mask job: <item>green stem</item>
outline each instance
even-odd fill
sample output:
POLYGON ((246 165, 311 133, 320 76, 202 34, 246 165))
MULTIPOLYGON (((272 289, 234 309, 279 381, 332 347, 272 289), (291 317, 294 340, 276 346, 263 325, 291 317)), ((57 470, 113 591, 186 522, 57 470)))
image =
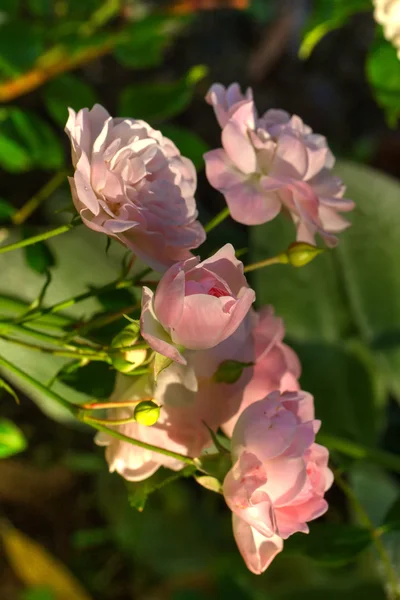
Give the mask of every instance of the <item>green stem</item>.
POLYGON ((84 414, 78 417, 82 421, 89 424, 94 428, 111 436, 121 441, 126 442, 144 449, 176 459, 186 464, 198 467, 199 465, 197 460, 178 453, 161 448, 129 437, 100 423, 94 421, 84 413, 84 414))
POLYGON ((383 450, 367 447, 351 441, 327 434, 318 434, 317 441, 328 448, 330 450, 334 450, 356 459, 366 459, 378 464, 387 469, 400 473, 400 456, 391 453, 383 450))
POLYGON ((2 366, 15 375, 22 381, 28 384, 42 394, 48 399, 67 409, 75 417, 82 422, 119 440, 147 450, 173 458, 186 464, 198 467, 200 463, 198 459, 194 459, 181 454, 140 441, 129 437, 115 430, 96 422, 82 410, 80 406, 74 405, 70 403, 60 396, 20 369, 0 355, 0 366, 2 366))
POLYGON ((122 279, 114 281, 99 288, 85 292, 55 304, 45 309, 36 309, 21 316, 18 322, 26 322, 38 319, 45 315, 53 314, 71 307, 90 298, 98 296, 111 291, 129 288, 134 285, 136 280, 139 280, 151 271, 151 269, 147 268, 136 275, 133 279, 122 279))
POLYGON ((46 348, 21 340, 17 340, 4 335, 0 335, 0 339, 10 343, 13 343, 35 351, 61 357, 83 359, 85 358, 92 361, 109 362, 109 359, 107 354, 99 352, 94 353, 94 352, 89 353, 86 351, 80 351, 80 349, 72 350, 64 349, 66 350, 58 349, 46 348))
POLYGON ((11 331, 20 335, 30 337, 44 343, 53 345, 64 348, 67 350, 75 351, 80 350, 89 352, 93 354, 102 350, 99 346, 95 345, 91 346, 87 345, 74 345, 67 343, 64 338, 50 335, 30 328, 20 324, 8 321, 0 322, 0 338, 4 332, 6 334, 11 331))
POLYGON ((0 254, 4 253, 38 243, 67 232, 73 228, 80 224, 80 222, 76 223, 72 223, 64 225, 54 229, 32 237, 21 240, 12 244, 0 247, 0 254))
POLYGON ((230 214, 229 208, 225 206, 225 208, 207 223, 204 228, 205 232, 208 233, 216 227, 226 219, 230 214))
POLYGON ((38 381, 8 361, 0 355, 0 366, 2 366, 15 375, 22 381, 26 383, 38 391, 42 393, 45 397, 63 407, 76 417, 78 416, 79 407, 73 405, 57 394, 53 392, 38 381))
POLYGON ((400 596, 398 591, 399 587, 399 580, 383 542, 381 538, 381 531, 375 528, 367 512, 352 489, 342 477, 340 473, 336 469, 334 473, 336 483, 342 490, 352 505, 355 513, 359 516, 360 524, 369 529, 374 544, 384 570, 389 588, 389 596, 390 600, 398 600, 400 596))
POLYGON ((48 197, 52 195, 57 188, 65 181, 67 174, 66 170, 62 170, 57 173, 33 196, 13 215, 12 220, 15 225, 20 225, 26 221, 31 215, 48 197))
POLYGON ((288 256, 284 253, 252 264, 244 266, 244 272, 250 272, 258 269, 276 264, 288 264, 289 262, 288 256))

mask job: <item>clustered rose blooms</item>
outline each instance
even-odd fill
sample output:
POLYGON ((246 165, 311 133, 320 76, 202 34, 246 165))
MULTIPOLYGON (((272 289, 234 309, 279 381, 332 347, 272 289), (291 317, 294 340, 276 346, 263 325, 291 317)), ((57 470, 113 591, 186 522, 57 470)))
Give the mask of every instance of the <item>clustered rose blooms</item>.
POLYGON ((315 233, 319 234, 330 247, 337 243, 336 234, 350 225, 339 213, 350 211, 354 206, 353 201, 343 198, 345 187, 340 179, 332 175, 331 170, 334 164, 334 158, 324 137, 316 134, 297 116, 290 116, 286 111, 270 109, 262 117, 258 115, 249 89, 244 97, 236 83, 226 89, 219 84, 213 84, 205 100, 213 106, 218 121, 222 128, 222 147, 205 154, 206 172, 209 183, 224 195, 233 219, 247 225, 261 224, 274 219, 283 208, 289 212, 297 228, 297 241, 315 243, 315 233))
POLYGON ((156 270, 164 270, 175 262, 192 256, 190 250, 202 244, 205 239, 205 232, 198 220, 194 195, 196 188, 196 171, 191 161, 181 155, 173 142, 141 120, 117 118, 112 118, 102 106, 96 104, 90 111, 86 108, 76 113, 71 109, 66 127, 72 146, 72 156, 75 172, 70 182, 74 204, 85 224, 92 229, 116 238, 156 270))
POLYGON ((155 294, 147 287, 143 288, 141 327, 142 335, 152 348, 161 354, 185 365, 185 360, 178 348, 182 347, 195 350, 212 348, 231 335, 238 327, 248 312, 255 298, 255 292, 249 288, 243 272, 243 264, 236 258, 232 245, 227 244, 211 257, 201 262, 196 257, 174 265, 164 274, 159 283, 155 294))
MULTIPOLYGON (((190 252, 203 243, 206 234, 198 220, 195 200, 196 174, 191 161, 181 156, 174 144, 142 120, 111 118, 105 109, 96 104, 92 110, 71 111, 66 129, 71 141, 75 175, 70 181, 74 203, 86 226, 119 240, 154 269, 164 273, 154 289, 143 286, 140 321, 135 321, 128 335, 114 338, 111 349, 120 353, 112 357, 112 365, 130 376, 119 373, 108 407, 109 427, 132 439, 132 444, 103 431, 97 435, 95 443, 105 446, 108 467, 130 481, 141 481, 151 476, 162 466, 178 472, 190 458, 200 460, 203 454, 219 455, 215 434, 222 432, 231 443, 232 464, 218 483, 233 514, 233 530, 237 545, 250 571, 261 574, 283 546, 283 540, 297 532, 308 533, 307 522, 323 514, 328 509, 324 494, 332 482, 327 450, 314 442, 320 423, 314 417, 313 397, 299 389, 300 363, 294 351, 284 343, 285 327, 270 305, 254 311, 255 294, 244 276, 244 266, 229 243, 202 261, 190 252), (160 417, 154 425, 146 426, 135 411, 143 400, 151 401, 160 417)), ((215 83, 207 96, 222 129, 222 148, 205 154, 207 176, 211 184, 224 194, 234 220, 251 225, 270 221, 285 207, 296 223, 298 240, 312 243, 317 232, 332 246, 336 240, 334 234, 349 225, 338 212, 351 210, 353 202, 343 199, 344 185, 330 173, 334 160, 324 137, 315 134, 297 117, 271 109, 260 119, 255 110, 251 88, 243 95, 237 83, 226 88, 215 83)))
POLYGON ((233 464, 224 481, 224 497, 233 514, 233 527, 235 539, 248 568, 256 574, 263 572, 283 546, 283 540, 297 532, 309 533, 307 522, 324 514, 328 507, 323 494, 332 484, 333 476, 328 466, 328 451, 313 441, 321 423, 314 419, 313 397, 303 392, 283 393, 273 392, 264 399, 254 403, 246 408, 237 422, 233 432, 231 449, 233 464))

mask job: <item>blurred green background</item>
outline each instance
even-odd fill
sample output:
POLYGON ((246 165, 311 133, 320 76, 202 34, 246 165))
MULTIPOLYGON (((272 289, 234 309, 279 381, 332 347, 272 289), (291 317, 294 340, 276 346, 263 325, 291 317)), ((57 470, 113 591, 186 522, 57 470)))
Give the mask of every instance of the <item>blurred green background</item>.
MULTIPOLYGON (((398 598, 400 593, 400 186, 400 61, 373 21, 371 0, 265 0, 150 2, 142 0, 0 0, 0 244, 70 220, 71 201, 66 177, 71 171, 68 140, 63 132, 69 105, 76 110, 100 101, 112 115, 145 119, 175 141, 182 153, 195 161, 199 178, 197 199, 203 224, 224 206, 224 199, 206 183, 202 153, 220 145, 220 130, 203 97, 212 82, 251 84, 260 113, 274 106, 299 115, 317 132, 326 135, 338 160, 337 171, 348 186, 347 196, 356 201, 352 228, 342 234, 339 246, 300 270, 281 265, 250 274, 259 305, 271 303, 286 322, 288 342, 297 350, 303 364, 302 387, 315 394, 317 417, 323 420, 321 441, 329 442, 338 479, 328 496, 330 511, 319 523, 311 524, 310 536, 295 535, 263 576, 252 576, 246 569, 232 539, 230 514, 222 498, 183 478, 151 494, 142 513, 137 510, 137 489, 107 471, 102 449, 94 446, 92 432, 72 423, 40 397, 22 397, 19 406, 1 389, 0 450, 1 553, 0 558, 0 599, 9 600, 293 600, 398 598)), ((0 313, 15 315, 39 295, 49 270, 53 276, 45 298, 51 304, 113 280, 119 271, 123 252, 115 245, 106 257, 104 237, 79 228, 50 242, 0 256, 0 313)), ((36 354, 2 341, 0 350, 23 369, 76 402, 90 394, 105 399, 113 388, 113 374, 102 367, 70 374, 62 370, 64 359, 36 354)), ((293 239, 293 226, 282 218, 266 225, 247 229, 229 220, 212 233, 205 248, 214 249, 227 240, 244 251, 243 260, 249 263, 281 252, 293 239)), ((138 295, 126 290, 83 303, 56 321, 65 327, 96 314, 123 309, 138 302, 138 295)), ((108 339, 124 321, 96 333, 108 339)))

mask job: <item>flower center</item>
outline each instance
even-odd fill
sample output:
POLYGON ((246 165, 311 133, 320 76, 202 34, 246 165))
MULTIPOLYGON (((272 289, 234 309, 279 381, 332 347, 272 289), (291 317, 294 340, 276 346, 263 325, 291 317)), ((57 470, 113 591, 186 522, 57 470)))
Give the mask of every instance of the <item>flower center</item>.
POLYGON ((218 298, 226 296, 228 296, 227 292, 214 286, 215 287, 210 288, 207 294, 218 298))

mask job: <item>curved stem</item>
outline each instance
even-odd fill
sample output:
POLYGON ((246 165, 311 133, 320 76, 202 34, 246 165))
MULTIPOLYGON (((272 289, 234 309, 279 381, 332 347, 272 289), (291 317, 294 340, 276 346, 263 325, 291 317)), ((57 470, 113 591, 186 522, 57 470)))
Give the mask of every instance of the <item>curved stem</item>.
POLYGON ((229 208, 227 206, 223 209, 203 227, 207 234, 208 233, 216 227, 227 218, 230 214, 229 208))
POLYGON ((28 384, 34 389, 40 392, 48 399, 67 409, 74 417, 96 429, 122 441, 162 455, 168 456, 189 465, 195 466, 196 468, 201 466, 200 461, 190 457, 134 439, 93 420, 79 405, 73 405, 60 396, 20 369, 0 355, 0 366, 2 366, 15 375, 22 381, 28 384))
POLYGON ((16 322, 26 322, 38 319, 45 315, 53 314, 71 307, 78 303, 86 300, 90 298, 98 296, 111 291, 125 289, 130 287, 135 284, 136 280, 140 280, 152 270, 147 267, 132 279, 120 279, 93 290, 89 290, 78 295, 57 303, 47 308, 36 309, 21 316, 16 322))
POLYGON ((283 253, 276 256, 248 265, 244 266, 244 272, 248 272, 253 271, 258 269, 276 264, 289 264, 289 259, 286 253, 283 253))
POLYGON ((34 389, 42 393, 45 397, 63 407, 74 416, 77 417, 79 411, 79 407, 72 404, 60 396, 20 369, 0 355, 0 365, 6 368, 10 372, 17 376, 20 380, 30 385, 34 389))
POLYGON ((65 233, 80 224, 80 222, 67 224, 35 236, 30 237, 8 245, 0 247, 0 254, 2 254, 14 250, 18 249, 41 242, 61 234, 65 233))
POLYGON ((199 466, 199 462, 195 459, 147 443, 134 439, 95 421, 94 421, 84 413, 82 416, 78 417, 80 420, 90 425, 94 428, 124 442, 126 442, 150 451, 170 457, 192 466, 199 466))
POLYGON ((46 348, 21 340, 17 340, 4 335, 0 335, 0 339, 10 343, 13 343, 35 351, 52 355, 66 358, 87 359, 91 361, 109 362, 108 356, 104 353, 98 352, 94 353, 94 352, 89 353, 85 351, 77 349, 75 350, 46 348))
POLYGON ((12 217, 12 222, 16 225, 20 225, 25 222, 34 211, 65 181, 67 174, 67 170, 61 170, 54 175, 44 186, 21 207, 12 217))

